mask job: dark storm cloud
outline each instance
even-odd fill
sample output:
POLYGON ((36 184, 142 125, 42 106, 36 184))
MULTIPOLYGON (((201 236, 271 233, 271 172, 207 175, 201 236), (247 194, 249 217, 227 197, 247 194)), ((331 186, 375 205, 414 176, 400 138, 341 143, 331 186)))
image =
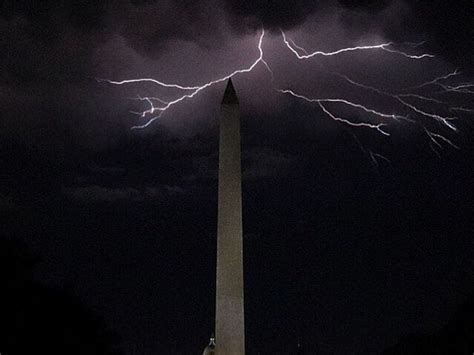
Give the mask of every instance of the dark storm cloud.
POLYGON ((361 0, 315 1, 304 0, 292 1, 279 0, 275 1, 262 0, 252 1, 238 1, 226 0, 226 9, 230 15, 229 20, 238 30, 243 31, 254 30, 262 26, 274 30, 296 28, 311 16, 341 8, 346 10, 341 16, 341 21, 347 29, 355 33, 374 31, 384 32, 389 39, 399 42, 404 42, 411 38, 423 38, 427 40, 427 46, 435 53, 444 57, 455 65, 472 67, 472 60, 474 53, 474 3, 469 0, 455 1, 451 2, 442 0, 424 1, 384 0, 383 1, 361 0), (387 15, 379 14, 389 7, 403 9, 393 18, 387 20, 387 15))
POLYGON ((375 11, 380 10, 386 7, 390 2, 391 4, 391 0, 338 0, 339 3, 344 6, 350 9, 360 9, 368 11, 375 11))
POLYGON ((157 187, 155 186, 149 186, 144 188, 128 187, 118 187, 114 188, 95 185, 87 185, 89 186, 75 187, 69 187, 63 188, 63 193, 69 198, 81 202, 89 203, 90 202, 110 202, 129 201, 138 202, 154 200, 165 200, 174 195, 185 193, 185 190, 178 186, 170 186, 166 185, 157 187))
MULTIPOLYGON (((63 171, 70 170, 83 178, 79 162, 88 160, 90 156, 134 135, 143 143, 142 132, 128 130, 135 122, 128 110, 135 110, 140 103, 123 100, 138 93, 137 87, 117 88, 95 83, 94 77, 123 79, 139 75, 149 75, 163 80, 190 83, 202 82, 248 64, 256 54, 254 30, 261 27, 276 30, 280 27, 298 32, 305 21, 317 21, 320 29, 329 28, 335 35, 329 41, 323 32, 302 30, 302 36, 336 48, 355 43, 365 34, 373 34, 378 39, 385 33, 395 40, 404 41, 426 33, 429 47, 457 64, 471 65, 472 49, 471 3, 462 1, 447 5, 439 1, 431 8, 419 2, 326 0, 322 1, 233 1, 229 0, 173 1, 118 1, 113 4, 105 1, 24 1, 1 1, 0 18, 0 109, 2 113, 0 136, 11 148, 2 150, 12 156, 10 167, 16 166, 18 152, 33 157, 38 162, 34 168, 18 167, 25 181, 41 181, 41 169, 61 181, 67 174, 63 171), (335 14, 331 20, 321 14, 335 14)), ((300 77, 329 91, 320 73, 308 75, 303 68, 279 55, 282 46, 281 39, 270 35, 265 39, 266 51, 271 65, 275 64, 276 84, 289 82, 292 86, 300 77), (284 62, 278 67, 278 59, 284 62)), ((245 115, 251 116, 264 111, 271 114, 279 113, 291 101, 270 95, 259 97, 251 94, 265 86, 268 74, 259 66, 251 79, 239 83, 243 99, 248 96, 245 115), (258 78, 258 69, 265 73, 258 78)), ((217 86, 195 98, 192 111, 186 102, 164 118, 176 127, 172 134, 197 134, 188 127, 196 125, 196 112, 207 118, 216 116, 209 109, 213 89, 219 91, 217 86)), ((156 151, 176 154, 175 160, 161 157, 165 165, 159 173, 172 175, 173 166, 186 167, 185 176, 203 175, 184 154, 205 157, 211 152, 198 153, 195 143, 187 140, 179 149, 160 147, 156 151)), ((364 65, 342 56, 340 68, 357 70, 364 65)), ((265 160, 277 162, 278 158, 258 153, 253 155, 255 165, 262 166, 265 160)), ((169 127, 154 128, 144 133, 154 135, 153 139, 169 141, 169 137, 157 137, 157 131, 166 132, 169 127)), ((92 180, 88 184, 101 186, 108 182, 92 180)), ((136 155, 125 164, 133 166, 136 155)), ((287 166, 287 158, 282 158, 282 166, 287 166)), ((148 152, 139 152, 137 156, 147 156, 148 152)), ((276 131, 274 122, 267 128, 276 131)), ((141 189, 150 182, 137 184, 141 189)), ((291 140, 302 132, 293 132, 291 140)), ((129 153, 120 151, 121 159, 129 153)), ((270 175, 259 171, 253 175, 270 175)))
POLYGON ((356 33, 363 31, 377 30, 382 31, 392 40, 399 42, 405 42, 409 38, 425 38, 428 46, 433 52, 445 58, 453 64, 472 68, 474 53, 474 2, 470 0, 450 1, 441 0, 429 1, 377 0, 341 0, 333 1, 329 0, 317 1, 304 0, 290 1, 248 0, 240 1, 226 0, 226 9, 230 15, 230 21, 237 29, 244 30, 250 28, 255 29, 263 26, 275 30, 280 28, 289 29, 299 26, 312 15, 333 10, 338 7, 348 10, 340 17, 347 28, 356 33), (379 16, 380 12, 390 7, 402 9, 395 19, 387 20, 386 16, 379 16))
POLYGON ((2 1, 0 15, 0 46, 2 71, 0 78, 3 82, 28 83, 39 81, 56 82, 70 80, 85 80, 92 72, 93 64, 90 60, 95 49, 102 45, 114 35, 123 36, 127 41, 128 45, 141 53, 153 56, 165 49, 168 42, 178 38, 194 42, 204 46, 211 45, 212 40, 220 32, 215 30, 219 23, 212 8, 212 1, 186 1, 136 2, 120 1, 113 4, 103 1, 70 1, 2 1))
POLYGON ((311 16, 341 8, 348 10, 340 17, 344 24, 353 32, 380 30, 385 32, 391 39, 402 42, 417 34, 428 39, 428 46, 454 63, 462 66, 471 65, 474 45, 474 5, 470 0, 451 2, 438 0, 430 2, 376 1, 363 0, 285 1, 251 0, 237 1, 228 0, 174 1, 119 1, 112 4, 105 1, 70 1, 2 1, 0 15, 0 28, 2 35, 0 42, 0 63, 3 69, 0 78, 4 82, 63 82, 67 80, 84 80, 94 74, 91 58, 96 48, 102 45, 114 35, 123 36, 129 46, 143 55, 157 57, 166 49, 171 41, 178 39, 192 42, 206 48, 223 45, 224 41, 224 22, 229 22, 237 32, 250 32, 262 26, 272 30, 296 28, 311 16), (402 4, 407 10, 397 20, 386 21, 384 17, 378 17, 379 13, 394 4, 402 4))
POLYGON ((43 1, 3 1, 0 13, 0 30, 2 34, 0 45, 2 72, 0 77, 2 81, 16 83, 58 82, 74 79, 80 80, 87 74, 90 56, 95 47, 105 39, 103 29, 103 21, 105 13, 104 3, 99 1, 73 1, 65 2, 43 1))
POLYGON ((129 45, 136 50, 153 57, 158 55, 167 48, 168 43, 175 39, 179 39, 193 42, 200 46, 207 47, 212 47, 220 44, 221 29, 219 30, 222 21, 220 17, 221 13, 215 1, 168 1, 141 1, 126 5, 119 9, 110 9, 111 19, 117 32, 127 40, 129 45))
POLYGON ((403 41, 409 33, 422 33, 428 41, 426 45, 436 53, 442 56, 452 63, 472 72, 473 68, 474 50, 474 2, 470 0, 449 1, 437 0, 434 1, 407 1, 406 3, 411 11, 405 18, 400 19, 401 23, 398 27, 393 27, 385 29, 390 38, 399 41, 403 41))
POLYGON ((248 27, 258 28, 263 26, 267 28, 275 29, 282 28, 288 29, 302 23, 306 18, 317 10, 321 8, 321 2, 317 2, 309 0, 288 1, 282 0, 273 1, 263 0, 255 0, 257 1, 247 0, 241 1, 225 0, 226 8, 230 15, 230 19, 234 26, 239 27, 244 30, 248 27))
POLYGON ((339 0, 349 11, 342 14, 342 24, 356 32, 381 32, 392 41, 401 43, 412 40, 416 41, 420 39, 425 40, 424 48, 448 61, 454 65, 462 67, 468 70, 472 70, 472 66, 474 54, 474 2, 468 0, 454 1, 450 2, 441 0, 429 1, 407 1, 399 0, 375 2, 365 1, 351 1, 339 0), (387 8, 387 13, 376 12, 387 8))
POLYGON ((371 12, 376 12, 387 6, 390 1, 352 0, 341 0, 337 1, 325 0, 316 1, 308 0, 287 1, 283 0, 247 0, 241 1, 229 0, 225 0, 227 10, 231 16, 231 20, 234 26, 242 29, 246 26, 257 28, 263 26, 270 29, 277 30, 280 28, 286 29, 290 29, 301 24, 310 16, 318 12, 324 12, 329 7, 343 6, 352 9, 358 9, 371 12))

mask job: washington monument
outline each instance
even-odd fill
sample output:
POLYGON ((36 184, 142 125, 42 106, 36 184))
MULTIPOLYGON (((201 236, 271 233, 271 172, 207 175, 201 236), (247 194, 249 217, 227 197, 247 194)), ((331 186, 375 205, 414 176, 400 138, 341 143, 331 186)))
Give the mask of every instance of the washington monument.
POLYGON ((216 343, 215 354, 220 355, 245 355, 244 306, 243 258, 242 222, 241 153, 240 118, 239 103, 231 79, 229 79, 221 104, 219 151, 218 204, 217 245, 216 280, 216 308, 215 339, 216 343))

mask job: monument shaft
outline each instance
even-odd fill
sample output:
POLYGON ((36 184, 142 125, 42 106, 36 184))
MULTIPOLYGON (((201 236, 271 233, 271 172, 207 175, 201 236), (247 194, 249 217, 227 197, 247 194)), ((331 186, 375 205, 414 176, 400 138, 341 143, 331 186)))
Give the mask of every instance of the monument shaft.
POLYGON ((241 171, 241 156, 240 115, 238 101, 231 81, 229 80, 221 107, 219 153, 218 213, 217 240, 216 291, 216 327, 215 331, 217 355, 245 355, 244 308, 242 216, 241 171))

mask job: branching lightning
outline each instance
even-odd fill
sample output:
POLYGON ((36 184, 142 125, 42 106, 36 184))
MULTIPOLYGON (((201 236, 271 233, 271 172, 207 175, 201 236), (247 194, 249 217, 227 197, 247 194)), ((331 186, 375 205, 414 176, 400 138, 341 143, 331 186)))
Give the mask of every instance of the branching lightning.
POLYGON ((293 96, 304 100, 308 102, 316 102, 323 111, 325 113, 335 121, 341 122, 354 127, 365 127, 376 130, 385 135, 389 136, 390 134, 382 129, 387 124, 383 123, 373 124, 365 122, 355 122, 342 118, 336 116, 327 109, 323 103, 340 103, 357 108, 363 110, 368 113, 370 113, 383 118, 388 118, 395 119, 398 117, 395 115, 382 113, 366 107, 362 105, 351 102, 347 100, 341 99, 321 99, 309 98, 305 96, 298 94, 291 90, 287 89, 279 89, 278 91, 285 94, 289 94, 293 96))
MULTIPOLYGON (((373 129, 384 135, 389 135, 386 129, 388 123, 386 119, 397 120, 403 120, 413 124, 420 125, 430 141, 430 148, 439 156, 439 149, 443 148, 442 142, 454 148, 459 149, 447 136, 429 129, 421 119, 430 119, 456 133, 457 129, 453 122, 457 117, 449 116, 436 112, 429 112, 413 100, 434 103, 444 107, 444 111, 452 113, 457 111, 471 113, 474 109, 463 107, 450 107, 447 101, 433 97, 433 94, 448 93, 474 94, 474 83, 447 84, 446 81, 461 74, 458 69, 452 72, 416 86, 407 89, 399 93, 393 93, 371 86, 357 82, 345 75, 332 71, 328 71, 353 86, 364 89, 389 98, 394 102, 394 111, 404 113, 394 114, 384 114, 364 105, 347 100, 343 98, 329 99, 312 98, 287 89, 278 89, 278 91, 308 102, 316 102, 325 114, 335 121, 354 127, 365 127, 373 129), (373 115, 380 122, 355 122, 337 116, 326 108, 323 102, 333 102, 351 106, 362 110, 373 115), (433 87, 439 88, 442 90, 429 94, 419 93, 420 90, 433 87)), ((298 45, 291 39, 287 38, 285 33, 281 31, 283 41, 288 49, 300 60, 304 60, 319 56, 333 56, 349 52, 371 50, 380 50, 401 55, 407 58, 415 60, 435 57, 431 54, 414 55, 403 51, 394 49, 395 44, 390 42, 374 45, 368 45, 344 48, 330 52, 317 51, 310 53, 304 48, 298 45)), ((377 157, 387 160, 381 155, 365 149, 357 138, 357 142, 363 151, 368 153, 371 158, 375 163, 377 157)), ((424 43, 400 44, 416 48, 424 43)))
MULTIPOLYGON (((287 38, 285 32, 281 31, 284 42, 289 49, 296 55, 298 59, 308 59, 319 55, 324 56, 333 56, 347 52, 359 51, 368 50, 381 50, 401 55, 405 57, 413 59, 434 58, 435 56, 431 54, 414 55, 392 48, 396 45, 393 42, 381 43, 382 44, 349 47, 330 52, 317 51, 310 53, 306 50, 300 46, 296 45, 293 40, 287 38), (305 54, 300 54, 296 49, 301 51, 305 54)), ((418 43, 416 44, 407 44, 415 47, 420 45, 423 43, 418 43)))
MULTIPOLYGON (((407 88, 398 92, 391 92, 358 82, 346 75, 333 71, 326 71, 352 86, 369 91, 374 94, 388 98, 393 104, 389 112, 382 112, 365 103, 351 101, 343 97, 313 97, 299 93, 294 90, 286 88, 275 88, 277 92, 291 96, 309 103, 315 103, 323 113, 332 120, 349 128, 364 128, 376 131, 384 136, 390 136, 389 127, 390 123, 403 121, 420 126, 427 137, 431 147, 436 154, 443 148, 443 144, 458 148, 448 136, 431 128, 432 124, 428 125, 427 121, 436 124, 438 129, 446 128, 450 132, 458 132, 454 122, 457 118, 455 113, 474 113, 474 108, 459 106, 450 106, 449 99, 441 97, 447 94, 460 94, 465 95, 474 94, 474 83, 466 82, 450 83, 453 79, 457 79, 461 73, 457 68, 456 70, 415 86, 407 88), (366 119, 362 120, 356 120, 343 117, 334 111, 343 106, 353 109, 365 115, 366 119), (435 107, 436 111, 424 108, 428 102, 435 107)), ((189 86, 176 83, 166 83, 153 78, 140 78, 117 81, 113 80, 98 79, 114 85, 126 85, 150 83, 166 89, 173 89, 182 92, 179 96, 169 101, 153 96, 140 96, 133 99, 147 103, 147 109, 139 112, 131 112, 145 119, 145 123, 133 126, 132 129, 146 128, 174 106, 186 100, 193 98, 201 92, 216 84, 221 83, 234 76, 251 72, 257 65, 262 64, 270 74, 273 82, 274 73, 270 66, 264 58, 263 42, 266 30, 262 29, 258 37, 257 47, 259 55, 249 66, 235 70, 224 76, 200 85, 189 86)), ((436 56, 428 53, 416 54, 409 53, 420 47, 424 43, 399 43, 388 42, 376 44, 348 47, 326 52, 319 50, 311 52, 297 44, 281 30, 282 42, 298 60, 306 60, 317 57, 330 57, 364 51, 382 51, 392 55, 401 56, 409 60, 427 60, 436 56), (400 48, 410 48, 409 52, 400 48)), ((357 137, 351 132, 361 149, 368 154, 372 161, 377 164, 377 159, 388 160, 387 158, 364 148, 357 137)))
POLYGON ((235 70, 230 74, 212 81, 210 81, 200 86, 184 86, 177 84, 170 84, 149 78, 125 80, 120 81, 102 80, 111 84, 120 85, 135 83, 139 83, 150 82, 166 88, 172 88, 190 92, 168 102, 155 97, 138 97, 139 100, 145 101, 149 104, 150 108, 138 114, 142 117, 147 118, 147 122, 141 125, 133 126, 132 129, 146 128, 157 119, 160 118, 163 113, 173 106, 187 99, 191 99, 192 98, 202 91, 216 84, 223 82, 236 75, 250 72, 261 62, 273 77, 273 73, 267 62, 263 58, 264 54, 262 46, 265 31, 262 29, 258 42, 258 46, 259 56, 249 67, 241 69, 235 70), (161 106, 155 106, 154 101, 160 102, 161 106), (156 111, 158 114, 150 118, 148 116, 155 114, 156 111))

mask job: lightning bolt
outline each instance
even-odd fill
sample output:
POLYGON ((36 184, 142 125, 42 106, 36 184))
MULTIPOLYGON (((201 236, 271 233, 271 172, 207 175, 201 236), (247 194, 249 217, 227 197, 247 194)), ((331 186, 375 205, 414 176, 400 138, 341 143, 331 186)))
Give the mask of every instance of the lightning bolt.
POLYGON ((225 76, 212 81, 210 81, 200 86, 185 86, 173 83, 171 84, 150 78, 133 79, 118 81, 103 79, 99 79, 99 81, 104 81, 116 85, 120 85, 150 82, 165 88, 173 88, 188 92, 171 101, 165 101, 159 98, 153 97, 139 97, 138 100, 145 101, 149 104, 149 109, 143 111, 138 113, 141 117, 149 119, 144 124, 131 127, 133 129, 142 129, 147 127, 160 117, 162 114, 173 106, 187 99, 191 99, 204 90, 214 85, 225 81, 239 74, 249 73, 261 62, 269 72, 273 79, 273 72, 264 58, 264 53, 262 47, 263 39, 265 35, 265 31, 263 28, 259 36, 258 45, 259 56, 251 65, 245 68, 235 70, 231 73, 225 76), (150 118, 149 115, 153 115, 156 111, 158 114, 150 118), (154 105, 155 101, 162 105, 154 105))
MULTIPOLYGON (((429 128, 424 121, 428 120, 455 133, 459 130, 453 123, 458 117, 430 110, 425 109, 422 103, 440 107, 447 112, 473 113, 474 109, 461 106, 450 106, 449 100, 438 96, 450 93, 468 95, 474 93, 474 83, 466 82, 451 83, 458 78, 462 72, 458 69, 415 86, 404 89, 398 92, 391 92, 356 81, 348 76, 325 68, 323 64, 316 62, 328 72, 350 85, 390 99, 393 104, 389 112, 382 112, 364 103, 351 101, 343 97, 311 97, 287 88, 274 88, 278 92, 314 104, 330 119, 349 128, 364 128, 376 131, 384 136, 390 136, 388 129, 391 123, 403 121, 420 126, 427 137, 431 147, 437 155, 444 144, 457 149, 459 148, 447 135, 429 128), (367 115, 365 120, 355 120, 346 118, 336 113, 338 108, 343 106, 348 107, 367 115)), ((262 29, 257 40, 258 57, 246 67, 234 70, 229 74, 207 82, 201 85, 189 86, 176 83, 168 83, 152 78, 140 78, 117 81, 105 79, 96 79, 101 82, 106 82, 113 85, 130 85, 148 83, 167 89, 179 90, 181 94, 177 97, 168 101, 159 97, 149 96, 139 96, 132 99, 146 103, 147 108, 142 111, 133 113, 145 119, 145 123, 131 127, 133 129, 141 129, 146 128, 174 106, 186 100, 190 100, 203 91, 214 85, 221 83, 237 75, 251 72, 259 64, 263 65, 270 74, 273 82, 274 78, 274 73, 270 66, 264 58, 263 43, 266 31, 262 29)), ((296 43, 281 30, 282 42, 298 60, 306 60, 320 56, 329 57, 364 51, 380 51, 399 56, 412 60, 423 60, 434 58, 433 54, 425 53, 413 54, 400 48, 409 47, 413 52, 425 43, 402 43, 386 42, 377 44, 356 46, 343 48, 332 51, 323 51, 319 50, 311 52, 296 43)), ((386 157, 365 148, 355 134, 350 131, 359 146, 377 166, 378 160, 389 161, 386 157)))
MULTIPOLYGON (((452 93, 473 94, 474 83, 462 83, 455 85, 445 83, 449 80, 459 76, 461 72, 457 69, 453 71, 413 87, 408 88, 398 93, 393 93, 355 81, 347 76, 334 71, 326 70, 328 72, 342 79, 349 84, 392 99, 398 105, 394 105, 394 111, 400 110, 399 106, 412 113, 396 113, 392 114, 382 113, 362 104, 349 101, 343 98, 329 99, 312 98, 288 89, 278 89, 277 91, 311 103, 316 102, 325 114, 335 121, 354 127, 365 127, 373 129, 385 135, 389 135, 386 129, 388 125, 387 119, 394 121, 401 120, 420 125, 430 141, 430 148, 439 155, 438 149, 442 149, 442 142, 454 148, 459 149, 447 136, 429 129, 419 120, 413 119, 408 116, 433 120, 452 131, 457 133, 457 128, 453 123, 458 117, 447 116, 436 112, 429 112, 413 101, 414 99, 424 102, 435 103, 442 106, 449 112, 462 112, 473 113, 474 109, 463 107, 450 107, 448 102, 432 96, 437 93, 452 93), (361 122, 355 122, 344 119, 329 111, 323 102, 333 102, 354 107, 373 115, 381 121, 377 123, 361 122), (429 94, 418 92, 431 87, 437 87, 443 90, 429 94)), ((434 55, 428 54, 415 55, 391 48, 397 44, 390 42, 372 45, 349 47, 330 52, 318 51, 310 52, 287 37, 285 33, 281 31, 284 44, 298 60, 304 60, 319 56, 334 56, 348 52, 372 50, 380 50, 401 55, 407 58, 415 60, 434 57, 434 55)), ((363 151, 368 153, 372 160, 376 163, 376 157, 387 160, 381 155, 365 149, 357 138, 357 142, 363 151)), ((402 43, 405 45, 416 48, 423 44, 423 43, 402 43)), ((320 66, 325 67, 319 62, 320 66)))
POLYGON ((303 95, 295 93, 294 91, 287 89, 278 89, 278 91, 285 94, 289 94, 293 96, 304 100, 308 102, 312 103, 316 102, 322 110, 325 113, 331 118, 336 121, 341 122, 354 127, 366 127, 372 129, 374 129, 387 136, 391 135, 388 132, 384 131, 382 127, 386 125, 385 123, 381 123, 375 124, 364 122, 354 122, 347 119, 341 118, 335 115, 329 111, 323 103, 340 103, 356 108, 363 110, 368 113, 384 118, 396 119, 398 117, 395 115, 382 113, 366 107, 366 106, 359 104, 343 99, 321 99, 309 98, 303 95))
POLYGON ((442 86, 443 85, 439 83, 452 77, 460 75, 461 73, 458 68, 456 70, 445 75, 437 77, 436 78, 432 80, 410 88, 408 88, 408 90, 413 89, 419 89, 427 86, 434 85, 438 85, 442 86))
MULTIPOLYGON (((289 49, 293 52, 298 59, 308 59, 319 55, 322 56, 333 56, 347 52, 370 50, 382 50, 391 53, 395 53, 411 59, 435 58, 435 56, 431 54, 412 55, 403 51, 397 50, 391 47, 395 46, 396 44, 392 42, 383 43, 374 45, 370 45, 350 47, 344 48, 331 52, 317 51, 310 53, 305 49, 300 46, 296 45, 293 40, 287 38, 285 32, 281 30, 282 37, 284 42, 289 49), (300 54, 296 49, 298 49, 305 54, 300 54)), ((410 43, 406 45, 414 46, 410 43)), ((422 45, 420 44, 415 44, 415 46, 422 45)))

